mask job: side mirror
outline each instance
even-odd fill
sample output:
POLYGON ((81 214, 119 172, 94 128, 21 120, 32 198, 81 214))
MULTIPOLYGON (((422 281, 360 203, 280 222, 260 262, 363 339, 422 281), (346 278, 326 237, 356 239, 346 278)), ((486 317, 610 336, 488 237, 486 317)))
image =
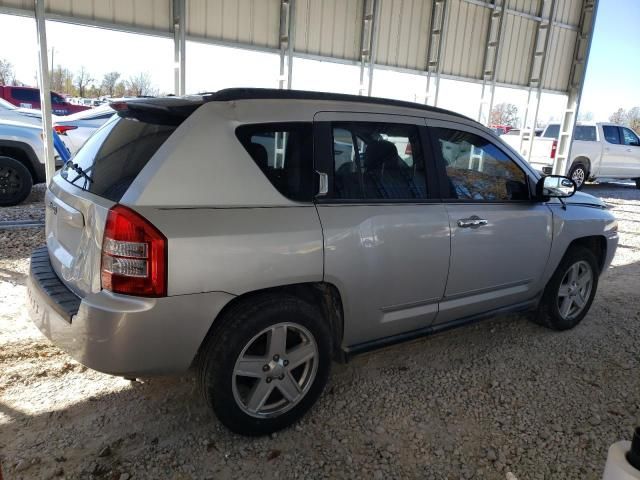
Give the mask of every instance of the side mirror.
POLYGON ((536 185, 536 193, 539 200, 546 201, 551 198, 568 198, 575 194, 577 187, 574 181, 568 177, 556 175, 549 175, 541 178, 536 185))

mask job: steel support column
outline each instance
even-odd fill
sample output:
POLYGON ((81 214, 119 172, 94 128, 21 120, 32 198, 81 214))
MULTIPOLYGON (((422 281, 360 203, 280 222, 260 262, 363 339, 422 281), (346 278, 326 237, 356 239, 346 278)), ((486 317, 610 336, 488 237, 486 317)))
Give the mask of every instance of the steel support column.
POLYGON ((279 31, 280 61, 280 66, 279 89, 291 89, 292 82, 293 62, 293 49, 295 30, 295 0, 281 0, 279 31))
POLYGON ((174 93, 177 95, 185 95, 185 86, 186 74, 185 70, 186 62, 186 4, 185 0, 173 0, 173 18, 174 52, 174 93))
POLYGON ((379 10, 380 0, 364 0, 363 5, 363 13, 361 29, 360 70, 360 80, 359 95, 365 95, 365 91, 368 96, 371 96, 372 90, 374 67, 378 40, 376 34, 379 15, 379 10))
POLYGON ((533 143, 538 116, 543 84, 549 40, 551 36, 551 25, 554 20, 556 0, 541 0, 539 6, 539 16, 541 20, 538 25, 534 41, 533 48, 528 70, 528 98, 520 138, 520 153, 528 160, 530 160, 533 143))
POLYGON ((496 81, 496 70, 499 64, 499 59, 503 37, 503 32, 505 4, 505 0, 494 0, 492 10, 491 10, 483 63, 482 80, 482 88, 480 104, 478 115, 478 121, 483 124, 489 125, 491 112, 493 105, 496 81))
POLYGON ((437 106, 440 80, 441 64, 441 56, 444 48, 445 28, 447 24, 448 14, 448 2, 445 0, 433 0, 432 3, 430 27, 429 28, 429 42, 427 56, 427 63, 426 68, 427 78, 425 104, 435 106, 437 106))
POLYGON ((45 0, 34 0, 34 6, 38 47, 39 60, 38 65, 38 82, 39 86, 42 118, 42 130, 44 142, 44 151, 46 182, 48 186, 55 172, 55 163, 53 143, 52 116, 50 78, 48 67, 48 56, 46 30, 45 15, 45 0))
POLYGON ((556 159, 553 174, 565 175, 570 166, 569 162, 574 129, 579 111, 580 102, 592 39, 598 2, 594 0, 584 0, 579 24, 570 73, 567 106, 561 120, 556 159))

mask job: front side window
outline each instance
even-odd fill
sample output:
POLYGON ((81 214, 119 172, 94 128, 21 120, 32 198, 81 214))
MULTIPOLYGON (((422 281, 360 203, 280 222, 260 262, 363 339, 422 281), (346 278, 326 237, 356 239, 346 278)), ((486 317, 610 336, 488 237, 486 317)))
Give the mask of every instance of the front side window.
POLYGON ((337 122, 332 124, 332 134, 334 169, 334 198, 357 200, 384 200, 423 199, 427 197, 426 188, 425 162, 419 139, 419 130, 417 126, 400 124, 371 122, 337 122))
POLYGON ((596 126, 576 126, 574 134, 574 140, 589 141, 596 141, 596 126))
POLYGON ((603 126, 603 131, 605 139, 608 143, 613 144, 621 144, 619 133, 619 128, 616 126, 603 126))
POLYGON ((637 136, 631 129, 622 127, 622 129, 624 144, 630 146, 640 146, 640 143, 637 136))
POLYGON ((287 198, 298 201, 311 201, 315 193, 313 187, 313 156, 312 127, 310 123, 300 123, 247 125, 239 127, 236 131, 236 135, 251 157, 276 189, 287 198))
POLYGON ((518 165, 497 147, 489 141, 475 134, 451 129, 434 128, 436 147, 440 148, 445 165, 448 179, 450 196, 455 199, 475 201, 506 201, 529 200, 529 193, 526 174, 518 165))

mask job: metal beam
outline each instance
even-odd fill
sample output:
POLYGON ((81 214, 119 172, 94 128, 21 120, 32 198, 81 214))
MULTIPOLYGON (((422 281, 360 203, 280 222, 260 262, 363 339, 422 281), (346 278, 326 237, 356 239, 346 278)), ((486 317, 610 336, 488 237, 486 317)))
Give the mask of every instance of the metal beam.
POLYGON ((279 88, 282 89, 286 88, 291 90, 293 67, 293 48, 295 29, 295 0, 281 0, 279 31, 280 76, 279 79, 279 88))
POLYGON ((441 58, 444 47, 444 40, 446 37, 445 29, 447 24, 448 12, 448 2, 445 0, 433 0, 432 5, 429 32, 429 42, 427 56, 427 63, 426 67, 427 79, 425 104, 430 105, 437 106, 440 81, 441 65, 441 58))
POLYGON ((542 20, 537 27, 528 70, 528 84, 529 84, 527 105, 525 110, 523 123, 520 136, 520 153, 528 160, 530 160, 533 143, 538 116, 545 70, 549 41, 551 34, 551 26, 555 13, 556 0, 541 0, 539 6, 539 14, 542 20))
POLYGON ((52 116, 50 78, 49 72, 45 16, 45 0, 34 0, 34 9, 35 17, 39 59, 38 66, 38 81, 40 93, 41 112, 42 118, 42 131, 44 142, 44 151, 46 183, 48 186, 55 172, 55 163, 53 143, 52 116))
POLYGON ((376 35, 379 16, 379 8, 380 0, 364 0, 363 5, 363 12, 361 29, 360 68, 360 80, 359 95, 364 95, 365 91, 368 96, 371 96, 372 90, 374 69, 378 39, 376 35))
POLYGON ((505 4, 505 0, 494 0, 492 11, 490 13, 489 27, 487 33, 482 75, 482 86, 480 104, 478 115, 478 121, 483 124, 488 125, 490 121, 491 112, 493 105, 496 82, 496 70, 499 64, 503 34, 505 4))
POLYGON ((556 160, 554 167, 554 174, 564 175, 570 167, 569 163, 573 133, 577 119, 591 45, 593 36, 598 0, 584 0, 580 20, 569 78, 569 90, 566 108, 561 121, 556 160))
POLYGON ((186 4, 185 0, 172 0, 173 10, 173 29, 174 51, 174 93, 177 95, 185 95, 185 87, 186 73, 185 69, 186 63, 186 4))

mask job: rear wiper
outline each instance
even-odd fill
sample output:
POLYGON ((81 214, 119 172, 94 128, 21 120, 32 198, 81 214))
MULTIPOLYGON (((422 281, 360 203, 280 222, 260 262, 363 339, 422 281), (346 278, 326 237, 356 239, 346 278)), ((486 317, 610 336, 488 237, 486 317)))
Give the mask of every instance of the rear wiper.
POLYGON ((65 167, 73 170, 78 174, 74 179, 69 182, 73 184, 76 180, 77 180, 82 177, 83 177, 90 182, 93 183, 93 181, 92 177, 87 174, 78 163, 77 165, 70 160, 65 163, 65 167))

